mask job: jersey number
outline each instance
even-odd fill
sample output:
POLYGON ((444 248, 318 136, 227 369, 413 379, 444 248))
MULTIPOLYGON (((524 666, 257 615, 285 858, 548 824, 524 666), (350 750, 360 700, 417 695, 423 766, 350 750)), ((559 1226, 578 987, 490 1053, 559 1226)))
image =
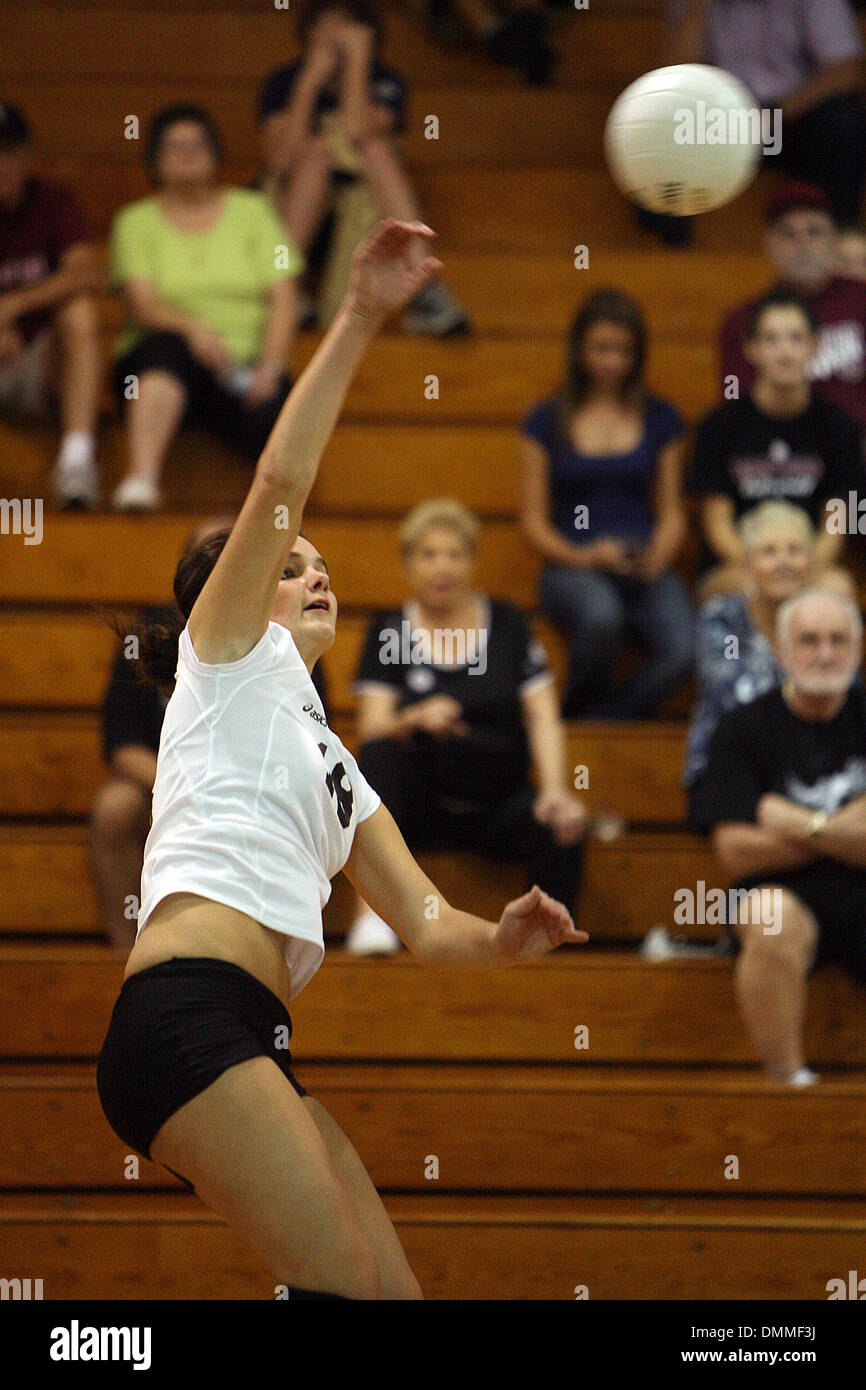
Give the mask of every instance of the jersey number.
MULTIPOLYGON (((336 763, 331 772, 326 772, 325 783, 332 797, 336 799, 337 812, 341 827, 348 828, 351 819, 353 807, 353 791, 351 785, 343 786, 343 778, 347 780, 344 765, 341 761, 336 763)), ((327 745, 321 742, 318 746, 323 756, 327 756, 327 745)))

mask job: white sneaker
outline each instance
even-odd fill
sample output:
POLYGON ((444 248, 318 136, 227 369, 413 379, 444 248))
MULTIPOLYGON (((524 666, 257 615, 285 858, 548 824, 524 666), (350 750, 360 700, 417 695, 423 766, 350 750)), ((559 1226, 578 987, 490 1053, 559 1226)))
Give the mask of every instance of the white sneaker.
POLYGON ((94 509, 99 505, 101 498, 99 471, 92 460, 68 460, 58 459, 50 475, 50 480, 54 494, 55 504, 59 510, 94 509))
POLYGON ((159 509, 162 504, 162 498, 158 488, 150 479, 134 475, 129 475, 121 481, 112 494, 111 505, 115 511, 153 512, 159 509))
POLYGON ((670 959, 675 955, 670 937, 664 926, 657 925, 650 930, 642 941, 640 949, 640 953, 646 960, 662 961, 670 959))
POLYGON ((680 936, 671 937, 664 925, 658 924, 651 929, 641 943, 640 953, 643 958, 656 962, 674 959, 709 959, 728 952, 724 941, 714 944, 695 944, 680 936))
POLYGON ((819 1076, 807 1067, 803 1066, 787 1076, 781 1076, 768 1070, 765 1072, 766 1078, 771 1084, 783 1085, 800 1088, 812 1085, 819 1081, 819 1076))
POLYGON ((400 937, 376 914, 368 909, 355 920, 345 940, 345 949, 351 953, 360 955, 377 954, 391 954, 401 949, 400 937))
POLYGON ((799 1069, 786 1079, 785 1084, 796 1087, 802 1087, 814 1084, 819 1081, 819 1076, 808 1068, 804 1066, 799 1069))

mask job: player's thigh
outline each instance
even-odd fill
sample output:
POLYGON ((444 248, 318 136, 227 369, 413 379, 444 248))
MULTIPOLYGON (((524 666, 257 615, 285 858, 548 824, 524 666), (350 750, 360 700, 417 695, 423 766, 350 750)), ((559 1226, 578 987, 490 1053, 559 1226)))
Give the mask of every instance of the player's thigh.
POLYGON ((201 1093, 179 1108, 160 1128, 150 1146, 151 1158, 189 1179, 201 1199, 235 1229, 281 1282, 357 1298, 378 1298, 378 1263, 360 1224, 353 1199, 339 1177, 321 1133, 297 1092, 272 1060, 261 1055, 233 1065, 201 1093))
POLYGON ((422 1299, 424 1294, 409 1264, 395 1228, 362 1160, 345 1133, 323 1105, 315 1097, 308 1095, 301 1099, 319 1129, 334 1166, 354 1202, 360 1224, 377 1258, 381 1283, 380 1297, 384 1299, 422 1299))

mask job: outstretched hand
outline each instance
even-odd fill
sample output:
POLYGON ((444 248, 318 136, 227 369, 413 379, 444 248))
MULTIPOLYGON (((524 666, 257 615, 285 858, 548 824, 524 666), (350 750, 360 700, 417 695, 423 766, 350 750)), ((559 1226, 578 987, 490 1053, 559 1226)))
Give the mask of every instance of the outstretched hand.
POLYGON ((352 258, 350 280, 345 302, 350 310, 378 327, 387 318, 407 305, 443 269, 442 262, 431 256, 419 258, 414 242, 417 237, 429 241, 436 235, 426 224, 419 222, 403 222, 389 218, 379 222, 369 235, 357 248, 352 258))
POLYGON ((565 906, 542 891, 538 885, 534 885, 527 893, 507 904, 496 929, 495 940, 505 957, 512 960, 533 958, 549 952, 564 943, 582 944, 589 939, 588 934, 575 928, 572 918, 565 906))

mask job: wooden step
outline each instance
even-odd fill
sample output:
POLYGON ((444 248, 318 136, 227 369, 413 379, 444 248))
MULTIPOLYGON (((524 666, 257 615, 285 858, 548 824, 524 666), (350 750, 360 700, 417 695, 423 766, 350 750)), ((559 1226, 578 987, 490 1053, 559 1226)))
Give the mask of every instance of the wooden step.
MULTIPOLYGON (((505 969, 485 971, 423 968, 406 952, 390 958, 360 958, 332 950, 316 976, 292 1002, 293 1055, 297 1060, 438 1061, 506 1061, 605 1064, 750 1064, 755 1060, 735 1004, 731 961, 682 959, 653 964, 636 955, 562 947, 551 957, 505 969), (588 1028, 589 1049, 576 1049, 577 1028, 588 1028)), ((0 1016, 5 1020, 1 1056, 8 1059, 97 1057, 122 979, 126 953, 95 946, 17 946, 0 945, 0 1016)), ((808 1061, 816 1067, 866 1067, 866 995, 842 972, 827 966, 810 982, 806 1042, 808 1061)))
MULTIPOLYGON (((4 612, 0 636, 0 709, 100 709, 118 644, 110 627, 93 615, 83 612, 8 607, 4 612)), ((321 658, 328 682, 328 706, 333 713, 346 714, 356 711, 356 699, 353 688, 371 614, 341 608, 335 645, 321 658)), ((545 648, 560 689, 564 681, 568 650, 564 637, 545 619, 533 614, 531 625, 545 648)), ((131 609, 123 615, 131 628, 138 612, 131 609)))
MULTIPOLYGON (((297 1067, 298 1078, 350 1136, 378 1189, 429 1193, 425 1156, 438 1157, 440 1190, 584 1193, 629 1192, 726 1194, 732 1189, 729 1156, 737 1157, 736 1195, 862 1196, 866 1190, 864 1162, 866 1078, 862 1072, 829 1079, 801 1094, 768 1085, 757 1075, 712 1072, 620 1072, 589 1068, 382 1066, 309 1063, 297 1067)), ((91 1063, 71 1074, 31 1068, 22 1076, 13 1068, 0 1072, 0 1125, 5 1136, 0 1168, 0 1189, 126 1189, 127 1146, 111 1131, 101 1110, 91 1063)), ((177 1182, 167 1171, 142 1159, 138 1187, 176 1188, 177 1182)))
MULTIPOLYGON (((94 711, 8 714, 0 728, 0 815, 11 819, 31 815, 70 818, 88 816, 96 791, 108 774, 102 759, 100 719, 94 711)), ((648 722, 637 724, 588 723, 570 726, 568 741, 569 768, 587 770, 585 798, 592 811, 617 815, 637 825, 681 825, 685 818, 685 799, 679 782, 683 753, 683 731, 680 725, 648 722)), ((330 724, 352 751, 358 749, 349 717, 336 715, 330 724)))
MULTIPOLYGON (((9 537, 0 574, 0 602, 18 604, 24 596, 30 602, 90 604, 159 605, 169 602, 178 557, 196 522, 208 519, 208 513, 130 518, 108 514, 43 514, 43 538, 37 549, 18 534, 9 537)), ((318 519, 309 526, 310 537, 328 563, 334 590, 340 604, 352 608, 400 607, 406 594, 398 553, 397 521, 318 519)), ((512 523, 490 521, 482 530, 476 581, 488 591, 528 607, 533 604, 538 562, 512 523)))
MULTIPOLYGON (((40 78, 50 71, 57 76, 80 76, 85 53, 89 76, 185 82, 191 70, 212 81, 225 77, 225 56, 231 54, 231 76, 248 81, 256 91, 270 67, 297 57, 294 13, 274 6, 226 3, 216 8, 198 1, 195 8, 137 2, 135 9, 122 12, 104 3, 65 6, 61 12, 43 0, 7 0, 4 15, 4 50, 0 57, 0 74, 5 79, 17 75, 40 78)), ((593 9, 570 14, 553 30, 553 45, 559 55, 555 76, 558 83, 583 80, 590 66, 594 80, 619 90, 642 71, 641 61, 659 40, 662 16, 647 9, 611 14, 594 0, 593 9)), ((518 86, 522 79, 513 71, 494 64, 470 44, 450 45, 433 43, 420 20, 394 4, 382 4, 386 62, 415 82, 437 82, 458 86, 518 86)))
MULTIPOLYGON (((685 337, 715 352, 718 326, 732 306, 731 283, 738 284, 741 300, 757 297, 772 281, 767 261, 756 251, 696 251, 687 256, 671 250, 659 250, 651 261, 644 250, 599 249, 594 243, 580 269, 575 266, 574 250, 566 245, 549 251, 522 251, 516 267, 514 251, 442 249, 445 266, 442 276, 465 305, 478 338, 503 336, 511 338, 557 337, 565 365, 566 339, 581 300, 595 291, 613 285, 638 300, 645 315, 651 342, 675 346, 685 337)), ((124 320, 119 296, 105 292, 99 302, 107 360, 124 320)), ((399 324, 390 323, 381 335, 385 341, 400 340, 399 324)), ((299 352, 309 351, 318 339, 305 332, 299 339, 299 352)), ((107 281, 108 243, 98 245, 107 281)), ((460 348, 463 344, 453 341, 445 346, 460 348)))
MULTIPOLYGON (((384 1202, 427 1299, 574 1299, 579 1285, 594 1299, 706 1299, 709 1290, 714 1299, 826 1299, 828 1280, 845 1276, 866 1233, 861 1203, 827 1201, 677 1198, 448 1197, 385 1195, 384 1202)), ((273 1299, 275 1282, 236 1235, 192 1195, 185 1193, 4 1196, 0 1205, 0 1261, 7 1277, 36 1275, 43 1279, 45 1299, 273 1299)))
MULTIPOLYGON (((344 424, 415 424, 431 430, 456 425, 507 425, 514 431, 515 445, 526 414, 541 399, 556 393, 563 371, 565 345, 556 337, 473 336, 445 340, 413 337, 395 332, 378 337, 370 346, 349 389, 342 417, 344 424)), ((709 335, 696 342, 661 337, 652 345, 649 357, 648 385, 675 405, 691 424, 718 402, 715 343, 709 335)), ((323 335, 319 332, 300 334, 292 355, 291 369, 296 379, 312 357, 323 335)))
POLYGON ((649 256, 645 249, 608 250, 593 229, 584 268, 575 268, 573 248, 522 252, 516 263, 514 251, 445 250, 446 267, 444 277, 467 307, 478 332, 516 335, 550 333, 565 339, 582 298, 610 285, 637 299, 645 315, 652 344, 689 340, 715 349, 718 326, 733 305, 758 296, 770 285, 773 273, 757 250, 695 251, 689 254, 661 249, 649 256))
MULTIPOLYGON (((366 356, 347 396, 344 418, 348 421, 387 418, 393 423, 401 419, 434 427, 439 423, 509 423, 519 428, 525 415, 540 398, 556 390, 563 371, 563 344, 555 339, 520 339, 472 338, 447 341, 404 339, 394 335, 377 339, 366 356), (425 382, 430 375, 438 378, 438 400, 425 400, 425 382)), ((649 385, 671 398, 691 422, 717 402, 715 349, 708 341, 694 343, 667 339, 654 343, 649 356, 649 385)), ((299 344, 299 371, 315 344, 299 344)), ((576 286, 575 304, 580 293, 576 286)))
MULTIPOLYGON (((339 426, 327 448, 305 514, 309 518, 319 515, 401 517, 423 497, 459 495, 482 519, 516 517, 518 494, 518 444, 512 427, 447 425, 435 430, 421 424, 360 424, 339 426)), ((171 511, 239 510, 250 487, 252 468, 214 435, 197 429, 184 430, 170 451, 163 484, 171 511)), ((48 473, 57 449, 57 432, 46 426, 28 427, 1 422, 0 427, 0 483, 4 496, 44 496, 48 473)), ((112 418, 100 427, 98 458, 106 498, 129 466, 126 436, 122 423, 112 418)))
MULTIPOLYGON (((530 163, 558 164, 603 159, 601 135, 614 96, 609 87, 583 79, 568 86, 532 88, 520 83, 512 86, 415 82, 410 87, 406 132, 402 139, 409 162, 421 166, 467 166, 490 162, 512 166, 530 163), (427 138, 424 125, 431 114, 439 119, 439 138, 427 138)), ((82 161, 105 158, 137 162, 146 130, 155 113, 179 99, 176 81, 149 79, 139 74, 94 78, 77 74, 28 76, 14 70, 4 78, 4 99, 27 111, 38 146, 49 160, 65 157, 82 161), (124 134, 130 113, 139 117, 140 139, 130 139, 124 134)), ((259 147, 256 114, 258 83, 231 71, 207 78, 190 66, 183 85, 183 98, 214 113, 230 160, 249 159, 259 147)), ((263 74, 273 65, 265 59, 262 65, 263 74)))
MULTIPOLYGON (((665 924, 670 932, 712 942, 718 938, 719 928, 711 925, 683 928, 674 921, 676 889, 702 880, 713 885, 725 882, 704 840, 677 833, 638 832, 607 843, 590 841, 578 907, 577 924, 591 935, 593 941, 640 941, 654 924, 665 924)), ((31 934, 42 937, 100 936, 103 931, 88 859, 87 832, 84 826, 37 827, 0 825, 0 935, 31 934)), ((491 920, 497 920, 505 902, 525 891, 526 873, 524 865, 497 864, 494 877, 490 861, 467 853, 418 853, 418 861, 448 902, 491 920)), ((355 911, 353 894, 343 875, 337 875, 323 915, 326 938, 338 945, 350 926, 355 911)), ((140 889, 137 881, 129 885, 130 894, 137 895, 140 889)))
MULTIPOLYGON (((505 255, 530 252, 547 253, 561 248, 571 264, 575 245, 588 246, 591 259, 614 250, 639 252, 663 265, 670 257, 691 266, 691 253, 665 251, 654 236, 637 228, 631 207, 614 186, 606 169, 599 162, 558 164, 545 148, 525 165, 436 166, 409 162, 411 177, 426 216, 438 234, 437 249, 499 252, 505 255)), ((110 149, 81 156, 42 151, 40 165, 46 176, 71 184, 80 196, 96 236, 106 237, 117 209, 151 192, 144 169, 115 145, 110 149)), ((770 169, 737 199, 734 219, 729 207, 695 219, 695 247, 716 254, 735 252, 757 254, 761 243, 763 207, 780 177, 770 169)), ((229 185, 252 186, 259 174, 255 145, 248 146, 240 156, 228 159, 222 174, 229 185)), ((653 272, 648 270, 647 283, 652 284, 653 272)), ((746 296, 733 295, 736 303, 746 296)))

